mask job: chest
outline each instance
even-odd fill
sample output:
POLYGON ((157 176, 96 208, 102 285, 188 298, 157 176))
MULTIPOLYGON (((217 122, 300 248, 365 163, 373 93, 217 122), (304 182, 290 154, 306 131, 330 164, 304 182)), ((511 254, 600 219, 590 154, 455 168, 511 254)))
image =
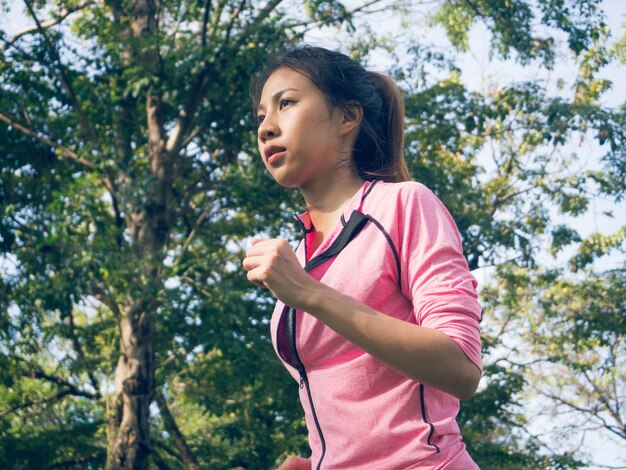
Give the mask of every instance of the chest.
MULTIPOLYGON (((391 237, 370 221, 356 237, 335 257, 312 269, 309 274, 317 280, 383 313, 405 320, 410 319, 412 310, 411 302, 402 292, 399 280, 400 267, 396 249, 391 237)), ((325 367, 339 360, 345 360, 363 354, 361 350, 308 313, 298 311, 296 317, 296 343, 300 357, 307 368, 325 367)), ((296 252, 300 261, 304 266, 304 243, 296 252)))

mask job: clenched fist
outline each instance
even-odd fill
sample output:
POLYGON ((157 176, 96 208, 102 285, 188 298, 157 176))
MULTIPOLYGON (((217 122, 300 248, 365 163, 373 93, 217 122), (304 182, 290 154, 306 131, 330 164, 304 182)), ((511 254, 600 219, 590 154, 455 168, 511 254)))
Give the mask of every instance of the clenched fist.
POLYGON ((311 470, 311 462, 309 459, 305 459, 297 457, 288 457, 279 468, 278 470, 311 470))
POLYGON ((317 281, 304 271, 290 245, 285 239, 277 238, 268 240, 253 239, 251 248, 246 252, 246 256, 243 261, 243 266, 248 272, 246 278, 258 286, 269 289, 275 297, 287 305, 297 309, 306 309, 305 304, 308 290, 315 286, 317 281))

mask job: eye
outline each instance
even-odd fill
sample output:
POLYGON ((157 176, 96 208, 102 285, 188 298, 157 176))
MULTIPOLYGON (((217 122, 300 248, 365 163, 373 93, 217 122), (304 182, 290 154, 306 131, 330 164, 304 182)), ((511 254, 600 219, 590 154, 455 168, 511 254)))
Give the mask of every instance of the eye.
POLYGON ((264 121, 265 117, 264 115, 258 115, 257 118, 257 125, 259 125, 260 126, 263 121, 264 121))
POLYGON ((293 100, 284 98, 279 101, 279 109, 282 109, 287 106, 293 103, 294 102, 293 100))

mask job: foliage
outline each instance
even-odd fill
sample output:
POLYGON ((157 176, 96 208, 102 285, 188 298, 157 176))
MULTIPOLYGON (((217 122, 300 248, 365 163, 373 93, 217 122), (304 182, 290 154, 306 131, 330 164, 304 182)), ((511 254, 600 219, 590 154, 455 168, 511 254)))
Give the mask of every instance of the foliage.
MULTIPOLYGON (((266 337, 268 305, 238 272, 244 239, 258 231, 277 234, 287 215, 275 190, 268 190, 260 165, 252 161, 251 115, 247 92, 249 76, 264 63, 268 51, 296 38, 281 28, 282 15, 255 8, 240 11, 226 1, 210 12, 202 38, 196 31, 203 12, 200 4, 163 3, 163 28, 144 42, 149 33, 133 37, 125 5, 88 3, 71 23, 8 41, 1 65, 3 81, 0 109, 10 122, 0 128, 2 222, 0 236, 6 263, 14 265, 2 272, 2 358, 7 364, 0 413, 13 419, 3 421, 3 456, 10 465, 42 468, 63 459, 100 464, 119 419, 116 405, 107 400, 113 390, 120 348, 131 345, 120 336, 124 320, 136 321, 131 304, 155 316, 154 357, 155 382, 189 440, 200 466, 268 468, 283 450, 303 447, 302 419, 294 405, 295 389, 279 370, 266 337), (163 183, 154 149, 154 132, 169 132, 176 123, 187 130, 179 150, 172 152, 171 183, 163 183), (150 236, 144 224, 158 208, 161 195, 168 212, 150 236), (43 408, 52 414, 46 422, 31 421, 18 411, 43 408), (81 436, 62 445, 48 436, 61 430, 81 436), (153 108, 159 116, 150 122, 147 96, 162 103, 153 108), (156 42, 162 55, 156 63, 149 60, 156 42), (194 114, 189 122, 181 117, 182 109, 194 114), (134 216, 143 221, 133 227, 134 216), (26 432, 32 439, 19 439, 26 432)), ((160 449, 152 452, 155 464, 180 465, 171 436, 166 438, 166 424, 154 415, 151 433, 160 449)), ((48 8, 42 2, 31 14, 42 17, 48 8)), ((143 376, 134 381, 141 392, 143 376)))

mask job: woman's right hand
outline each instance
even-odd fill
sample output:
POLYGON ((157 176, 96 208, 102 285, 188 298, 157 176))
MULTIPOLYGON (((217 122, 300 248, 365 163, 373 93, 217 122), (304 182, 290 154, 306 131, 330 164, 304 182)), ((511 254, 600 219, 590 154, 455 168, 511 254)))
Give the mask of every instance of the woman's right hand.
POLYGON ((311 460, 297 457, 287 457, 283 463, 277 470, 311 470, 311 460))

